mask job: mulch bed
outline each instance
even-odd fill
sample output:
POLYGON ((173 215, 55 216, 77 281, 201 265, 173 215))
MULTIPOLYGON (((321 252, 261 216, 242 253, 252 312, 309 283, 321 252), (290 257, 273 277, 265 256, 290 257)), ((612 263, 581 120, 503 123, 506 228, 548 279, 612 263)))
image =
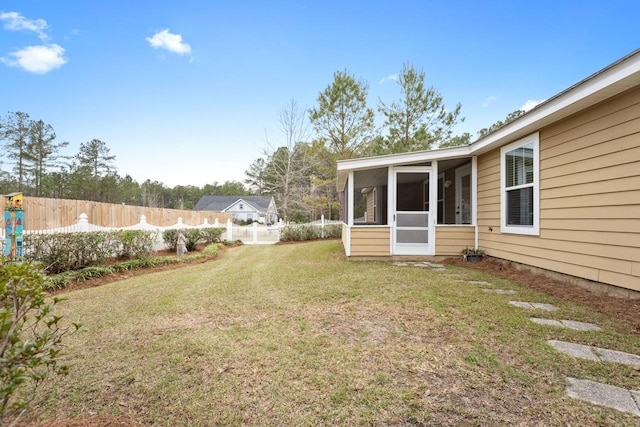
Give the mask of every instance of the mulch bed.
POLYGON ((529 288, 543 292, 563 300, 578 302, 595 310, 620 320, 630 325, 635 335, 640 335, 640 299, 620 298, 593 292, 575 285, 522 269, 518 269, 511 265, 485 256, 482 261, 473 263, 465 262, 459 258, 451 258, 444 260, 447 264, 476 269, 489 273, 495 276, 519 283, 529 288))

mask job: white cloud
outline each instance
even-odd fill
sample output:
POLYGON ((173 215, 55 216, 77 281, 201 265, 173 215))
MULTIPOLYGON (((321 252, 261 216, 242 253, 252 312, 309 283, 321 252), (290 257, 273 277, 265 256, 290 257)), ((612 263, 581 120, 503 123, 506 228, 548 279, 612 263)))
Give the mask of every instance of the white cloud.
POLYGON ((499 99, 495 96, 488 96, 481 105, 482 108, 486 108, 493 103, 499 99))
POLYGON ((521 111, 527 112, 535 107, 541 103, 545 101, 543 100, 539 101, 533 100, 527 100, 520 108, 521 111))
POLYGON ((397 82, 399 76, 396 72, 396 74, 392 74, 380 80, 379 83, 382 84, 386 82, 387 81, 392 81, 397 82))
POLYGON ((51 45, 29 46, 23 49, 10 53, 14 59, 4 58, 0 58, 0 61, 10 66, 23 68, 26 71, 37 74, 45 74, 54 69, 59 67, 68 62, 68 59, 63 56, 65 51, 62 47, 56 44, 51 45))
POLYGON ((171 52, 181 55, 187 54, 191 52, 191 48, 188 43, 184 43, 181 35, 171 33, 168 28, 158 32, 151 37, 147 37, 146 39, 154 49, 165 49, 171 52))
POLYGON ((42 41, 48 39, 48 35, 44 31, 49 27, 46 21, 42 19, 29 20, 17 12, 2 12, 0 15, 0 20, 4 21, 4 29, 16 31, 20 31, 22 30, 35 32, 42 41))

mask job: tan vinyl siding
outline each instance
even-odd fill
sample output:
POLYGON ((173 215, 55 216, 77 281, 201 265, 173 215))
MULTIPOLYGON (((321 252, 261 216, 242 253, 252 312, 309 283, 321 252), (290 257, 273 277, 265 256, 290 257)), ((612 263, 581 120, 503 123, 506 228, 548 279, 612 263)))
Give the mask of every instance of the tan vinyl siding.
POLYGON ((496 149, 478 157, 478 219, 480 246, 490 255, 591 280, 640 291, 640 89, 635 89, 550 126, 540 130, 540 236, 530 236, 500 233, 500 150, 496 149))
POLYGON ((436 255, 456 255, 460 254, 462 249, 466 247, 474 247, 475 241, 475 227, 471 226, 449 226, 444 225, 435 227, 436 241, 436 255))
POLYGON ((367 226, 365 227, 353 227, 350 229, 351 237, 351 256, 390 256, 390 226, 379 227, 367 226))

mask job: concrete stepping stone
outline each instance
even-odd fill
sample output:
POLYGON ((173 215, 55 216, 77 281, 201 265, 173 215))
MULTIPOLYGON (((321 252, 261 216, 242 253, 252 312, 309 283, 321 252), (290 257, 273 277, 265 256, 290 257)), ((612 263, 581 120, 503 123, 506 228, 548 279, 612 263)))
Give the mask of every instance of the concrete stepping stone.
POLYGON ((599 331, 602 329, 600 327, 594 324, 569 320, 559 320, 547 319, 531 317, 530 320, 535 323, 542 325, 558 327, 565 328, 582 331, 599 331))
POLYGON ((613 350, 605 349, 594 347, 594 350, 598 356, 602 359, 610 362, 619 363, 632 366, 636 366, 640 367, 640 356, 623 352, 613 350))
POLYGON ((566 392, 568 396, 588 402, 597 405, 615 409, 622 412, 630 413, 636 416, 640 417, 640 391, 632 391, 609 385, 588 380, 581 380, 573 378, 567 378, 568 384, 566 388, 566 392))
POLYGON ((465 281, 468 283, 473 285, 484 286, 493 286, 493 284, 489 282, 483 281, 476 281, 473 280, 469 281, 465 281))
POLYGON ((548 343, 557 350, 573 357, 596 361, 603 361, 623 364, 633 366, 640 366, 640 356, 633 354, 584 345, 554 340, 549 340, 548 343))
POLYGON ((555 305, 543 303, 533 303, 517 301, 509 301, 509 304, 518 307, 528 309, 538 309, 548 311, 554 311, 559 309, 555 305))
POLYGON ((580 345, 562 341, 552 340, 546 341, 553 347, 557 350, 563 353, 573 357, 589 360, 596 361, 600 361, 599 357, 595 354, 590 346, 580 345))
POLYGON ((416 262, 418 263, 409 264, 415 267, 426 268, 431 268, 431 264, 427 262, 416 262))
POLYGON ((598 326, 591 323, 582 322, 570 320, 561 320, 561 323, 566 327, 570 329, 578 330, 583 331, 598 331, 603 330, 598 326))
POLYGON ((506 295, 510 295, 517 294, 517 291, 513 290, 495 289, 482 289, 484 292, 489 293, 499 294, 506 295))
POLYGON ((558 310, 558 307, 554 305, 545 303, 530 303, 533 308, 535 309, 539 309, 547 311, 553 311, 558 310))
POLYGON ((394 262, 394 265, 400 267, 412 266, 422 268, 431 268, 437 270, 446 270, 445 266, 442 264, 437 264, 428 262, 424 261, 426 262, 394 262))

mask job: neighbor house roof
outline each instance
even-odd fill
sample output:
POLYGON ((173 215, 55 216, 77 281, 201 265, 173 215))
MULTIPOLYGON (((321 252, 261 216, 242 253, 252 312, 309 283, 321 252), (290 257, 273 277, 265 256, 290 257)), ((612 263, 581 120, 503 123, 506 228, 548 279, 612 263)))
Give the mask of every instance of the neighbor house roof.
POLYGON ((215 196, 212 195, 208 196, 203 196, 196 204, 192 210, 207 211, 222 212, 240 200, 245 202, 259 212, 266 212, 271 204, 273 197, 271 196, 215 196))
POLYGON ((337 162, 338 179, 337 184, 339 190, 343 190, 349 171, 404 164, 419 163, 427 161, 479 155, 518 139, 614 96, 640 84, 640 49, 633 52, 560 93, 548 99, 531 110, 493 132, 466 146, 386 155, 373 157, 343 160, 337 162))

